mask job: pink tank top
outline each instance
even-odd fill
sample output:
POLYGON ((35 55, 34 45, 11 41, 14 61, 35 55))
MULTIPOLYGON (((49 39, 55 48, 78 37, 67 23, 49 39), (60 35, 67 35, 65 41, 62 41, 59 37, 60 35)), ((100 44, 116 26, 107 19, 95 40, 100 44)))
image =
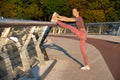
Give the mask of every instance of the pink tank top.
POLYGON ((85 28, 84 22, 82 18, 80 17, 76 17, 75 20, 76 20, 76 24, 79 31, 81 28, 85 28))

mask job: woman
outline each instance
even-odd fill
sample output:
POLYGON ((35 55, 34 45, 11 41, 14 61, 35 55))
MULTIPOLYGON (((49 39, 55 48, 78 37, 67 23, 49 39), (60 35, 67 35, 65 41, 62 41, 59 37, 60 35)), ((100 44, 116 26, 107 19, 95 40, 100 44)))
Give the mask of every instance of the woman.
POLYGON ((85 49, 86 37, 86 30, 83 19, 82 18, 79 14, 79 12, 77 8, 73 8, 72 11, 74 18, 70 18, 63 16, 58 15, 56 12, 53 14, 51 21, 54 22, 55 22, 59 25, 64 28, 66 28, 70 30, 71 30, 71 32, 78 36, 78 37, 80 40, 80 49, 84 60, 85 66, 80 68, 83 70, 90 70, 90 68, 88 64, 88 60, 85 49), (74 27, 70 25, 66 24, 60 21, 69 22, 76 22, 77 28, 74 27))

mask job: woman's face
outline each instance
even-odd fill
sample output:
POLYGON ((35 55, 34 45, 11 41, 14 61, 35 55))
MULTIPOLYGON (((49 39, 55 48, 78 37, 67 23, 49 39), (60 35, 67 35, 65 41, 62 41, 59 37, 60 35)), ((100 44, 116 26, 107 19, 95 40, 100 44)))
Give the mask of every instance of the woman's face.
POLYGON ((80 16, 79 15, 79 14, 78 10, 74 8, 73 10, 72 8, 72 13, 74 17, 80 16))

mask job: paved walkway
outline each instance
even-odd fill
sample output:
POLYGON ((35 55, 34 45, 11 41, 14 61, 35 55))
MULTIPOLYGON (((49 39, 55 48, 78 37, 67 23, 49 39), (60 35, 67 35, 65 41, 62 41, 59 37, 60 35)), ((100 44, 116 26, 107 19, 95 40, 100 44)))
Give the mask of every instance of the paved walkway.
POLYGON ((69 36, 69 38, 63 38, 63 36, 61 37, 49 37, 49 39, 48 43, 53 43, 52 45, 50 44, 46 44, 47 50, 48 56, 49 54, 50 59, 57 59, 57 63, 56 64, 50 72, 46 77, 44 80, 115 80, 111 73, 111 72, 106 63, 104 59, 99 50, 95 47, 88 43, 86 45, 87 52, 91 69, 90 71, 83 71, 79 68, 83 65, 83 60, 81 56, 82 56, 79 49, 79 41, 71 38, 71 40, 69 36))
POLYGON ((89 37, 87 41, 89 43, 96 47, 100 52, 102 55, 109 68, 113 75, 115 79, 116 80, 120 80, 120 61, 119 63, 120 59, 120 36, 104 36, 100 35, 102 36, 89 35, 88 37, 89 37))

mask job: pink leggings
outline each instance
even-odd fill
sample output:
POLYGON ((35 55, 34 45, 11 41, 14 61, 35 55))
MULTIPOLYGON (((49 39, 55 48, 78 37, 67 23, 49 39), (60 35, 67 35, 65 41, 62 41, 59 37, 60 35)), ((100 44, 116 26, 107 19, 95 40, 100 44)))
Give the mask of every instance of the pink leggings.
POLYGON ((84 61, 85 65, 88 65, 88 58, 86 54, 85 48, 86 38, 86 31, 84 30, 79 30, 75 28, 72 26, 66 24, 60 21, 57 21, 57 25, 58 23, 61 27, 69 29, 69 30, 80 38, 80 48, 84 61))

